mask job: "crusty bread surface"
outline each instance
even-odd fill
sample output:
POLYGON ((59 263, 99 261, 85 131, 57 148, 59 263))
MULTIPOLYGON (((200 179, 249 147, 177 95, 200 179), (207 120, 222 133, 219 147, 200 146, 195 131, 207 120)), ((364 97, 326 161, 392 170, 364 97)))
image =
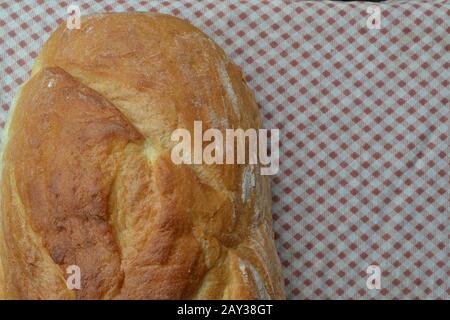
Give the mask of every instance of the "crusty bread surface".
POLYGON ((259 166, 246 164, 176 165, 171 160, 171 150, 176 143, 169 138, 177 127, 193 131, 194 120, 202 121, 203 129, 261 128, 259 111, 253 95, 246 85, 239 68, 229 60, 222 50, 204 34, 187 22, 171 16, 141 13, 101 14, 82 18, 80 30, 68 30, 64 22, 52 35, 37 58, 31 77, 18 94, 8 128, 2 159, 0 194, 0 299, 284 299, 284 291, 280 265, 273 239, 269 178, 260 175, 259 166), (73 265, 80 267, 81 285, 79 290, 67 288, 67 267, 73 265))

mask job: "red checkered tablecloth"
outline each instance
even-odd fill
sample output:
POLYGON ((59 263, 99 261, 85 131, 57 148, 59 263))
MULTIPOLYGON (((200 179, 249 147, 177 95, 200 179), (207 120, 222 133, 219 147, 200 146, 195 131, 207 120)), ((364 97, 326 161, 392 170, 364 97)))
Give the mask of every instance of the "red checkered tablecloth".
POLYGON ((381 29, 369 29, 367 25, 369 3, 283 1, 279 0, 263 1, 185 1, 41 1, 12 0, 0 3, 0 67, 1 73, 0 128, 3 132, 13 97, 19 85, 28 79, 33 61, 43 43, 58 24, 66 19, 68 4, 78 4, 84 16, 95 12, 150 11, 170 14, 188 19, 214 39, 243 70, 262 110, 265 127, 281 129, 281 165, 279 174, 272 177, 273 211, 277 245, 283 267, 287 296, 291 299, 338 299, 393 298, 450 299, 450 234, 450 138, 449 131, 450 1, 388 1, 377 4, 381 13, 381 29), (367 289, 368 265, 378 265, 381 271, 381 289, 367 289))

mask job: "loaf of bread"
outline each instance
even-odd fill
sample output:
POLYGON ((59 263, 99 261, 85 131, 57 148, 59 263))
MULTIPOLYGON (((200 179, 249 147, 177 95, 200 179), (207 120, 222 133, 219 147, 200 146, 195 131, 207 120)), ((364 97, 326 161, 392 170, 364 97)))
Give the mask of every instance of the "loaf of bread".
POLYGON ((269 180, 259 174, 258 165, 218 164, 174 164, 170 155, 175 142, 171 140, 171 133, 178 128, 193 130, 194 120, 202 121, 203 129, 260 128, 261 124, 258 107, 237 66, 230 61, 221 49, 204 34, 187 22, 170 16, 140 13, 103 14, 82 18, 80 29, 68 30, 65 23, 56 30, 44 46, 34 65, 31 78, 17 94, 7 130, 2 159, 0 195, 0 299, 284 299, 281 269, 273 238, 269 180), (68 269, 77 265, 81 276, 80 288, 72 288, 67 285, 68 269))

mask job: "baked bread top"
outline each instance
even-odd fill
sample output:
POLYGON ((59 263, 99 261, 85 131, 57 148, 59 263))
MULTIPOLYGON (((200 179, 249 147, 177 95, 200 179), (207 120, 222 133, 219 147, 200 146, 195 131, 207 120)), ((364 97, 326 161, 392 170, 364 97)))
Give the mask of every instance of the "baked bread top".
POLYGON ((138 13, 96 15, 82 18, 80 30, 68 30, 64 23, 53 34, 44 46, 33 68, 32 77, 18 93, 8 128, 2 160, 0 195, 0 299, 280 299, 284 298, 282 274, 273 239, 269 180, 259 174, 258 165, 176 165, 171 161, 170 152, 175 143, 169 138, 176 128, 193 129, 194 120, 202 121, 204 130, 211 128, 261 128, 258 107, 239 70, 216 44, 188 22, 166 15, 138 13), (78 265, 81 273, 81 290, 68 290, 66 267, 78 265))

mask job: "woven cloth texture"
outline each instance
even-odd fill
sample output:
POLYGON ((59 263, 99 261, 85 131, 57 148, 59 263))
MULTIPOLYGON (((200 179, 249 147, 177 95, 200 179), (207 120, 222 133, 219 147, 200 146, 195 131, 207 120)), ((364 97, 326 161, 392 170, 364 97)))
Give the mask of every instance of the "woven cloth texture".
POLYGON ((146 11, 166 13, 187 19, 209 35, 242 69, 249 85, 255 93, 266 128, 279 128, 281 136, 280 172, 272 177, 273 211, 276 242, 283 267, 287 298, 292 299, 450 299, 450 255, 449 250, 450 194, 449 119, 450 1, 388 1, 377 4, 381 13, 381 29, 371 29, 367 25, 369 3, 360 2, 246 1, 41 1, 12 0, 0 3, 0 67, 1 71, 0 130, 4 131, 13 97, 19 86, 29 78, 32 64, 42 45, 57 25, 67 19, 67 6, 78 4, 82 15, 103 12, 146 11), (381 271, 381 289, 367 289, 368 265, 378 265, 381 271))

